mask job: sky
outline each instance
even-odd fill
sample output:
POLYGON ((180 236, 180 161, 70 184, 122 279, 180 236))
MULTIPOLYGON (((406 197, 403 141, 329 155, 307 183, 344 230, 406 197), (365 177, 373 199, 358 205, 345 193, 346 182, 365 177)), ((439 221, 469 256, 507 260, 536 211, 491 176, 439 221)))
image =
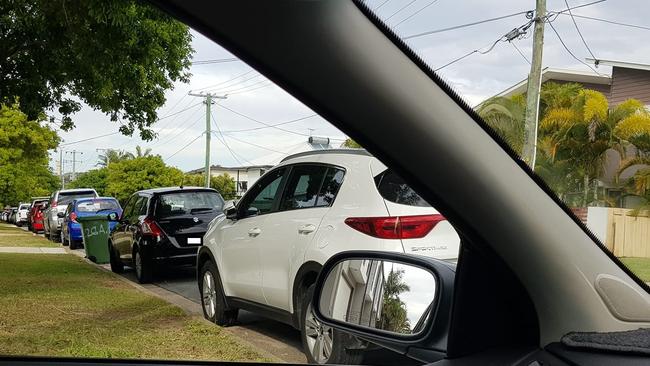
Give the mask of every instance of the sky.
MULTIPOLYGON (((96 138, 117 131, 118 126, 105 115, 86 106, 72 117, 77 127, 70 132, 58 131, 63 140, 65 172, 72 171, 73 149, 76 157, 75 171, 80 172, 95 168, 101 149, 135 150, 138 145, 162 156, 166 163, 186 171, 204 167, 205 151, 205 107, 199 98, 187 95, 191 91, 210 91, 228 97, 212 107, 212 117, 223 134, 214 133, 211 145, 211 163, 226 166, 235 166, 262 163, 269 154, 292 151, 305 142, 309 135, 331 137, 333 146, 340 146, 346 135, 317 115, 307 107, 240 60, 230 62, 193 65, 190 70, 192 76, 188 84, 180 83, 166 93, 167 102, 158 111, 160 121, 153 126, 159 137, 151 142, 141 141, 138 136, 128 137, 119 134, 96 138), (308 118, 281 126, 282 130, 269 128, 240 114, 268 124, 274 124, 301 118, 308 118)), ((403 37, 534 9, 535 0, 463 0, 370 0, 366 2, 399 36, 403 37)), ((525 79, 530 69, 528 62, 532 51, 532 29, 523 39, 499 43, 487 54, 475 53, 438 71, 472 106, 525 79)), ((414 38, 406 41, 432 68, 436 69, 474 50, 487 50, 491 44, 509 31, 528 22, 525 15, 521 14, 505 19, 414 38)), ((575 20, 588 46, 597 58, 639 63, 650 63, 649 29, 637 29, 580 18, 575 20)), ((551 28, 546 25, 543 62, 543 67, 590 71, 581 61, 592 56, 582 42, 570 17, 561 14, 552 23, 577 60, 566 51, 551 28)), ((607 1, 574 10, 574 14, 648 27, 647 15, 650 11, 650 3, 646 0, 607 1)), ((233 58, 229 52, 193 30, 194 61, 233 58)), ((547 0, 547 9, 552 12, 566 9, 565 0, 547 0)), ((60 153, 51 151, 51 165, 55 172, 60 153)), ((567 0, 570 7, 586 4, 595 0, 567 0)), ((601 66, 596 71, 608 75, 612 68, 601 66)))

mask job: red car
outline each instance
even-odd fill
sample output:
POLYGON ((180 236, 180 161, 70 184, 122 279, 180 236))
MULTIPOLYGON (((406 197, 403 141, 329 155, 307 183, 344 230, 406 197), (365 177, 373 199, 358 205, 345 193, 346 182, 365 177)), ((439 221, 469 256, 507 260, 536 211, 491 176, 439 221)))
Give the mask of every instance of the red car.
POLYGON ((43 220, 43 212, 47 206, 47 201, 41 201, 33 204, 30 210, 28 220, 30 230, 36 233, 44 231, 43 220))

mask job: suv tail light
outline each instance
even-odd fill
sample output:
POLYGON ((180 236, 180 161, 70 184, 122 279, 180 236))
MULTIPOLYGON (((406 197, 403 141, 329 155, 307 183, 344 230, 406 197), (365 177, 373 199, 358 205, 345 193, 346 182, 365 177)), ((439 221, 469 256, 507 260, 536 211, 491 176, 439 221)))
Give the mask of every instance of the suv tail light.
POLYGON ((149 218, 145 218, 143 221, 142 226, 142 232, 143 234, 150 235, 156 237, 160 237, 164 236, 164 233, 158 224, 153 220, 149 218))
POLYGON ((347 218, 344 222, 354 229, 370 236, 383 239, 412 239, 421 238, 427 235, 437 224, 445 219, 441 214, 433 214, 431 215, 403 216, 389 217, 369 217, 347 218))
POLYGON ((76 218, 77 220, 77 214, 74 212, 73 212, 69 214, 69 217, 71 221, 77 223, 76 218))

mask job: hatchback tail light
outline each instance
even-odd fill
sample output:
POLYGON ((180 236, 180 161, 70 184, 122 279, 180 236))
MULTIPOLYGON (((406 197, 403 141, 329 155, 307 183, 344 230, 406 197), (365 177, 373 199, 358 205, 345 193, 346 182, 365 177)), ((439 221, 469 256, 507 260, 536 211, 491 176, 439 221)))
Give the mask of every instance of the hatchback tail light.
POLYGON ((164 232, 163 231, 157 223, 153 220, 149 218, 147 218, 143 220, 142 227, 142 233, 146 235, 150 235, 156 237, 160 237, 164 236, 164 232))
POLYGON ((433 214, 431 215, 403 216, 387 217, 368 217, 346 218, 345 223, 354 229, 370 236, 383 239, 413 239, 425 237, 437 224, 445 219, 441 214, 433 214))
POLYGON ((69 214, 69 217, 72 222, 77 223, 76 218, 77 220, 77 214, 74 212, 73 212, 69 214))

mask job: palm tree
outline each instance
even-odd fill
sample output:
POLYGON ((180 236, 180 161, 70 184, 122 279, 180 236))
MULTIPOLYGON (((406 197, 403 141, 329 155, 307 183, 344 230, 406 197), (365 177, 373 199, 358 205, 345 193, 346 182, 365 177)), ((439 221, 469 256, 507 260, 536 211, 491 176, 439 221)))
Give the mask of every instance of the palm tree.
POLYGON ((142 149, 139 145, 137 146, 136 147, 136 153, 134 157, 138 158, 151 156, 151 153, 152 149, 150 148, 142 149))
POLYGON ((134 158, 132 153, 121 150, 108 149, 103 155, 98 155, 98 163, 95 165, 102 167, 107 167, 110 163, 114 163, 134 158))
POLYGON ((380 321, 381 329, 401 333, 411 333, 411 327, 407 315, 406 305, 399 297, 400 294, 406 291, 410 291, 408 284, 404 283, 402 278, 405 270, 391 270, 385 281, 383 291, 383 302, 380 321))

